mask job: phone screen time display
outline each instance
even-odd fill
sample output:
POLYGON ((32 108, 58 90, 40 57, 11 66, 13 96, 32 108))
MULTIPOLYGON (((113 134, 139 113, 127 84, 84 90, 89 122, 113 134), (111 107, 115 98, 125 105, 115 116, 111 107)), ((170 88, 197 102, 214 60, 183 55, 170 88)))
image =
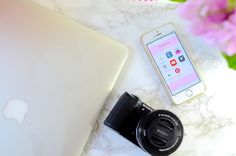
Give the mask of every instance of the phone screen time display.
POLYGON ((160 72, 164 78, 165 82, 167 85, 172 95, 175 95, 195 85, 201 81, 198 76, 192 64, 189 59, 188 55, 187 55, 185 50, 177 36, 177 35, 174 31, 170 33, 147 44, 147 46, 160 72))

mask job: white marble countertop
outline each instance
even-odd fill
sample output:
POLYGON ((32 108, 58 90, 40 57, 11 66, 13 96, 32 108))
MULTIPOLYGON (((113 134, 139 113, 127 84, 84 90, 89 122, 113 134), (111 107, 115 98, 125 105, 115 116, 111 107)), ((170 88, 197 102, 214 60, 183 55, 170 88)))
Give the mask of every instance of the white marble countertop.
POLYGON ((114 105, 118 98, 124 91, 128 91, 141 97, 142 101, 157 109, 161 108, 170 110, 178 115, 183 123, 185 130, 185 136, 183 142, 178 150, 172 155, 177 156, 236 156, 236 150, 234 141, 236 138, 236 105, 234 96, 236 85, 236 71, 232 71, 228 69, 223 59, 216 50, 205 45, 201 40, 190 35, 187 31, 187 24, 182 21, 175 11, 176 5, 172 4, 163 3, 159 1, 145 3, 133 0, 34 0, 45 6, 55 10, 66 16, 106 35, 125 44, 130 48, 131 54, 127 64, 107 101, 106 105, 100 116, 92 134, 84 150, 82 156, 144 156, 148 155, 140 149, 120 136, 116 133, 102 124, 105 118, 114 105), (183 38, 192 48, 191 55, 195 64, 202 74, 203 79, 206 83, 207 89, 205 93, 189 102, 178 106, 171 104, 162 87, 140 43, 140 35, 166 22, 173 22, 179 28, 183 38))

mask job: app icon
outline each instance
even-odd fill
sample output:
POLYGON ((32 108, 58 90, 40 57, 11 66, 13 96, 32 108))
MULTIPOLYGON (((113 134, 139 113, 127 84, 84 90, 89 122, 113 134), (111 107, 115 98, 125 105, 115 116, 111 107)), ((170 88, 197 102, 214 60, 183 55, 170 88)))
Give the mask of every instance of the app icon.
POLYGON ((162 67, 165 71, 168 67, 166 64, 162 66, 162 67))
POLYGON ((182 51, 178 49, 177 48, 175 52, 177 55, 181 53, 182 51))
POLYGON ((170 51, 166 53, 167 58, 170 58, 174 55, 170 52, 172 51, 170 51))
POLYGON ((175 71, 176 73, 180 73, 180 68, 176 68, 175 71))
POLYGON ((172 79, 173 78, 172 74, 168 73, 167 72, 166 76, 168 79, 172 79))
POLYGON ((179 61, 181 62, 185 61, 185 57, 182 55, 178 57, 179 61))
POLYGON ((177 65, 177 61, 174 59, 170 61, 171 66, 173 66, 177 65))
POLYGON ((160 56, 157 56, 158 60, 163 61, 163 59, 164 59, 162 55, 158 55, 160 56))

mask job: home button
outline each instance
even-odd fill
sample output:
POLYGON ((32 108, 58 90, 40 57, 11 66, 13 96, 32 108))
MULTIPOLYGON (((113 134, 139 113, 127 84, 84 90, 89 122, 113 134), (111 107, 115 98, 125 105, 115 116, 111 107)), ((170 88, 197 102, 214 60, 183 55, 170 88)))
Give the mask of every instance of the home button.
POLYGON ((193 94, 194 93, 190 90, 188 90, 185 92, 186 96, 191 97, 193 94))

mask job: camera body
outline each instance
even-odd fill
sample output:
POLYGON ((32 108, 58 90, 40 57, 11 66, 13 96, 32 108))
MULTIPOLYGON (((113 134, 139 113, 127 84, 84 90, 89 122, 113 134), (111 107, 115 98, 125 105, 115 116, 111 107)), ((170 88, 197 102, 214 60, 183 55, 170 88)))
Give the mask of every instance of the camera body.
POLYGON ((140 100, 137 96, 129 94, 130 93, 125 92, 120 98, 104 122, 105 125, 111 128, 130 141, 152 155, 156 155, 161 156, 168 155, 174 152, 178 148, 182 141, 183 137, 183 127, 181 122, 176 115, 166 110, 156 110, 156 111, 140 100))

